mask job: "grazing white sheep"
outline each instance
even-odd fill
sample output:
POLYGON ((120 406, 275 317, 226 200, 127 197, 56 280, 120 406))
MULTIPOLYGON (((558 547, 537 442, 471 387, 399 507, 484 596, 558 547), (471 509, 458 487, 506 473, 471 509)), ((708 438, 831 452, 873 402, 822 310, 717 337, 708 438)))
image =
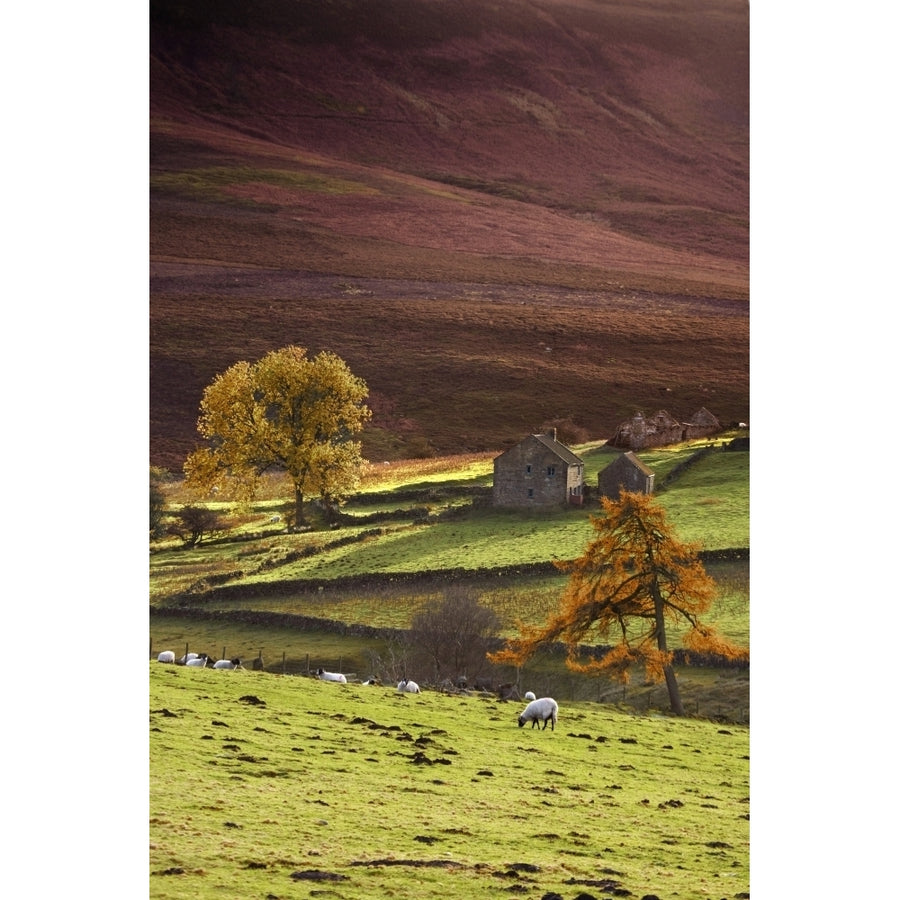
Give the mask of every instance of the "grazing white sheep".
POLYGON ((206 666, 208 658, 207 654, 200 654, 200 655, 186 661, 185 665, 191 667, 198 667, 202 668, 206 666))
POLYGON ((157 661, 163 663, 175 663, 175 656, 173 651, 162 651, 158 656, 157 661))
POLYGON ((399 692, 420 693, 420 689, 417 683, 407 679, 403 679, 398 683, 397 690, 399 692))
POLYGON ((213 669, 217 669, 234 670, 232 669, 242 668, 241 660, 238 658, 234 658, 230 660, 226 659, 220 659, 213 664, 213 669))
POLYGON ((316 674, 320 680, 347 684, 346 676, 340 673, 334 673, 326 671, 319 667, 316 674))
POLYGON ((527 691, 524 696, 525 701, 532 701, 537 699, 535 693, 531 691, 527 691))
POLYGON ((177 662, 182 665, 187 665, 191 660, 195 660, 199 658, 199 654, 193 652, 189 652, 183 656, 177 662))
POLYGON ((543 722, 543 730, 545 730, 549 720, 551 726, 551 730, 555 730, 555 725, 558 719, 558 704, 554 699, 547 697, 531 701, 517 719, 520 729, 530 720, 533 729, 539 722, 543 722))

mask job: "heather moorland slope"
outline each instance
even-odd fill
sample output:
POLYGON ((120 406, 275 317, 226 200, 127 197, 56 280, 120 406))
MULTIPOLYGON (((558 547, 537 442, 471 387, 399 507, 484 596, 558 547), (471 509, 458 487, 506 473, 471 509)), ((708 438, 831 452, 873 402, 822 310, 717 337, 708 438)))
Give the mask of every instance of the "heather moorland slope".
POLYGON ((203 386, 230 364, 290 343, 337 352, 368 383, 374 416, 363 449, 372 460, 506 448, 526 433, 554 423, 565 441, 605 438, 638 409, 686 418, 704 405, 725 423, 749 419, 749 8, 731 0, 643 0, 625 5, 581 0, 482 3, 471 0, 196 2, 161 1, 150 8, 150 462, 177 470, 196 441, 195 423, 203 386))

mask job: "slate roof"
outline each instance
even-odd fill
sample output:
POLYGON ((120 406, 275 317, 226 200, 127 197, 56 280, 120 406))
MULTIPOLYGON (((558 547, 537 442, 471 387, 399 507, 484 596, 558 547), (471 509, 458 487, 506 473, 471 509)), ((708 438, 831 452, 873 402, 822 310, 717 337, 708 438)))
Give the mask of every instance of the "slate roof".
POLYGON ((652 470, 644 463, 631 451, 627 451, 623 455, 626 459, 645 475, 650 476, 654 474, 652 470))
POLYGON ((568 465, 583 465, 583 460, 574 453, 567 447, 546 434, 536 434, 532 436, 553 452, 568 465))

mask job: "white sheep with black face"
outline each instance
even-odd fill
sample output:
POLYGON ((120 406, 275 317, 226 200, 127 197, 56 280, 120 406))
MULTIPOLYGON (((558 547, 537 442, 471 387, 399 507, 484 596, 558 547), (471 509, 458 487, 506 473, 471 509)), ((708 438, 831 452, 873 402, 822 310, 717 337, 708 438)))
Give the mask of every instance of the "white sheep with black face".
POLYGON ((240 658, 236 658, 230 659, 220 659, 213 664, 213 669, 234 670, 232 669, 242 668, 242 664, 240 658))
POLYGON ((205 668, 207 664, 208 658, 207 654, 200 654, 194 658, 188 660, 184 663, 188 667, 192 667, 205 668))
POLYGON ((547 723, 550 722, 552 732, 558 719, 558 704, 554 699, 547 697, 530 701, 518 718, 518 724, 520 728, 530 721, 533 728, 543 721, 542 731, 546 729, 547 723))
POLYGON ((321 668, 318 668, 316 674, 320 680, 346 684, 347 682, 346 676, 341 673, 337 673, 329 672, 321 668))
POLYGON ((398 683, 397 690, 399 692, 419 693, 421 692, 418 684, 412 680, 404 679, 398 683))

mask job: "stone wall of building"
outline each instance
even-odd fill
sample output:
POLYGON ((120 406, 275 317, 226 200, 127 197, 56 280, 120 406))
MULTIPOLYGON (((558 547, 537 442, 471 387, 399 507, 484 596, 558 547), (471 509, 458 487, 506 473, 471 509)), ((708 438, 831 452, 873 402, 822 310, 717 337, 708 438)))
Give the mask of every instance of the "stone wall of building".
POLYGON ((510 507, 526 507, 581 502, 582 495, 583 466, 569 464, 534 435, 527 437, 494 460, 492 499, 494 505, 510 507))
POLYGON ((638 493, 652 494, 654 487, 655 475, 629 452, 622 454, 608 466, 598 474, 598 491, 600 495, 614 499, 618 497, 621 490, 638 493))

